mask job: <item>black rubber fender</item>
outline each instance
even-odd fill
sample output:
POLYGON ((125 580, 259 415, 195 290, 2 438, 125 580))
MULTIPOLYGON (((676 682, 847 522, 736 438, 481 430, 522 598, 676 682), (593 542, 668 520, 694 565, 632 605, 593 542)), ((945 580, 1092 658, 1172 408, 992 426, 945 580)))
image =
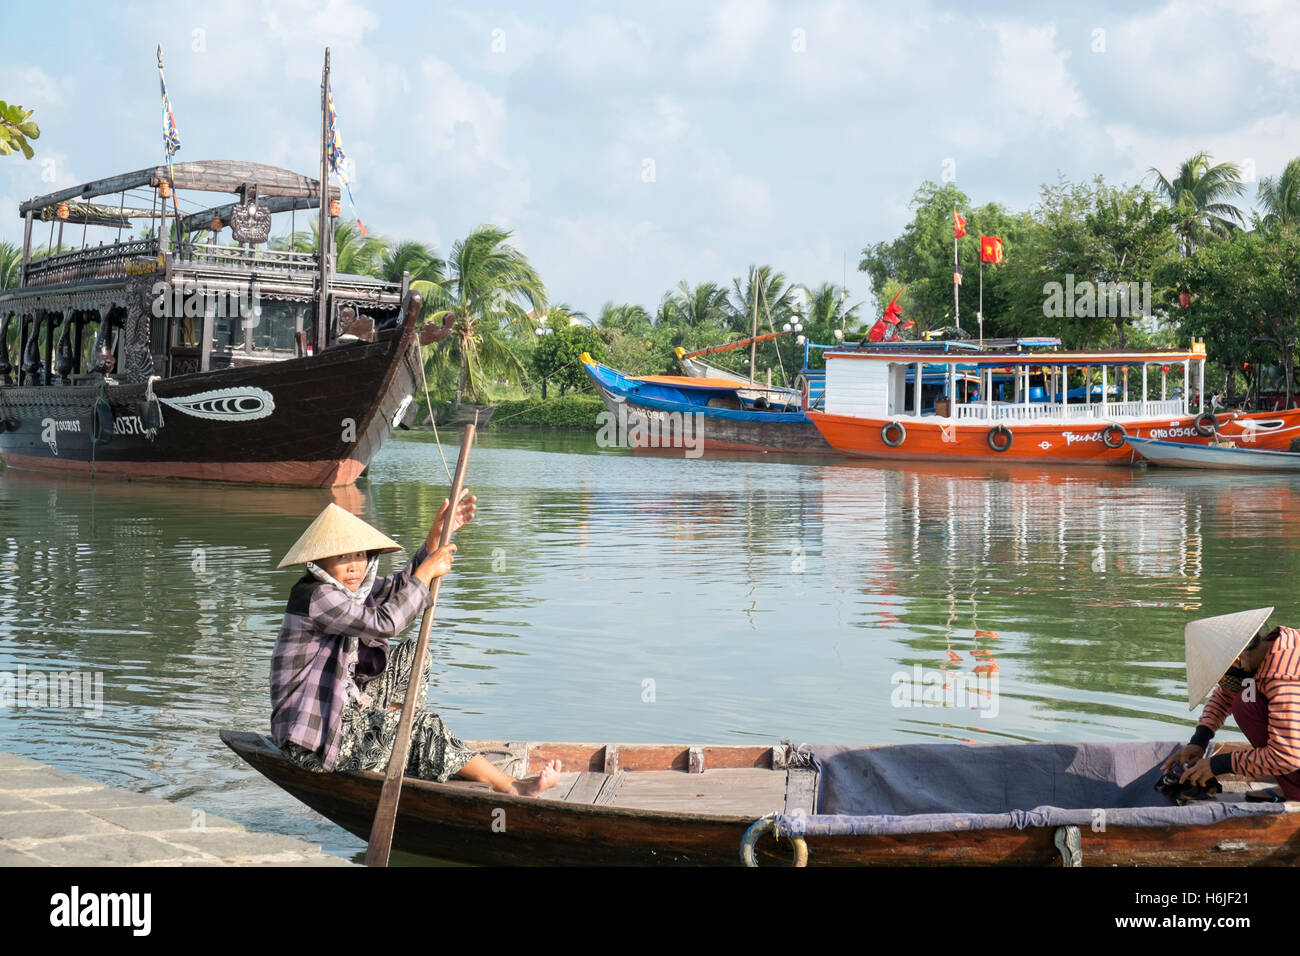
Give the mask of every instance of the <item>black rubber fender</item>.
POLYGON ((1013 432, 1005 424, 1000 424, 989 430, 987 437, 987 442, 991 450, 1000 453, 1007 451, 1012 445, 1014 437, 1013 432), (1005 436, 1005 442, 1001 441, 1001 436, 1005 436))

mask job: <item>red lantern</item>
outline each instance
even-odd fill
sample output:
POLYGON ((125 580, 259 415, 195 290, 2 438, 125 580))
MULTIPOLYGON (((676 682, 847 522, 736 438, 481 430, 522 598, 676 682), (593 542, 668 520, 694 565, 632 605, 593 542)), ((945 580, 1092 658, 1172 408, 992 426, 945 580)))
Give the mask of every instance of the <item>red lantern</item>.
POLYGON ((1163 365, 1162 368, 1162 373, 1163 373, 1167 374, 1170 370, 1170 366, 1168 365, 1163 365))
POLYGON ((339 200, 331 200, 329 206, 329 215, 332 217, 336 217, 340 216, 341 208, 339 200))
POLYGON ((67 220, 70 214, 69 205, 67 202, 60 202, 57 208, 57 217, 62 220, 67 220))
POLYGON ((159 183, 158 190, 159 196, 163 199, 170 198, 172 192, 170 183, 165 180, 159 183))
POLYGON ((1179 295, 1179 302, 1181 307, 1186 308, 1190 307, 1191 295, 1187 292, 1181 292, 1179 295))
POLYGON ((223 227, 223 221, 218 217, 214 216, 210 224, 212 230, 215 234, 221 231, 223 227))

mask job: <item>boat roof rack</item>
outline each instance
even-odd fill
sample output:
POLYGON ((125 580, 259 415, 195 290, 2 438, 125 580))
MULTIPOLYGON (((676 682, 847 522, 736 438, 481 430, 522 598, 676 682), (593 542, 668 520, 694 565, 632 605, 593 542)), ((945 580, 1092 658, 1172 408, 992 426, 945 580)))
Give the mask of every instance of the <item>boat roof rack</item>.
MULTIPOLYGON (((174 164, 169 171, 167 166, 154 166, 82 184, 30 199, 19 206, 20 218, 31 212, 47 219, 41 211, 64 202, 69 202, 70 222, 73 200, 84 200, 142 187, 156 188, 166 181, 176 190, 243 194, 251 187, 269 203, 278 198, 310 200, 306 205, 285 206, 284 211, 293 208, 318 208, 320 189, 317 179, 267 164, 229 160, 210 160, 174 164)), ((90 209, 84 215, 99 216, 101 211, 119 219, 133 217, 127 214, 142 214, 144 210, 101 207, 85 204, 90 209)), ((329 185, 328 199, 342 199, 338 186, 329 185)), ((92 218, 84 220, 92 224, 100 224, 92 218)))

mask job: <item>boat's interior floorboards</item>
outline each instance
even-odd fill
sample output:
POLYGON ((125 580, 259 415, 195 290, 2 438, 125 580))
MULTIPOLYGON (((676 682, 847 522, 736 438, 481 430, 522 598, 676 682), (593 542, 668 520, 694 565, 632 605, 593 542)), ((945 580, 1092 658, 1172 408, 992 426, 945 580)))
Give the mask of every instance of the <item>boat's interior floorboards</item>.
POLYGON ((756 768, 721 768, 697 773, 686 773, 678 771, 648 771, 624 774, 610 801, 614 807, 700 813, 733 814, 756 817, 785 809, 786 772, 756 768))
MULTIPOLYGON (((655 771, 620 772, 612 775, 594 772, 562 773, 559 784, 541 795, 539 799, 593 805, 609 805, 621 808, 739 815, 755 817, 784 810, 786 803, 786 772, 756 768, 721 768, 697 773, 667 770, 655 771)), ((488 789, 486 784, 453 779, 448 784, 469 789, 488 789)))

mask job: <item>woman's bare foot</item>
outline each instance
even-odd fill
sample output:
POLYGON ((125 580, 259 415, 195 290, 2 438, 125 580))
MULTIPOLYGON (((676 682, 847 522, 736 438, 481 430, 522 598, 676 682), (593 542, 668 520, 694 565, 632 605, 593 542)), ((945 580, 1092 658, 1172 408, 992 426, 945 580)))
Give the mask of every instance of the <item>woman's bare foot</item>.
POLYGON ((480 754, 476 754, 455 776, 486 783, 496 792, 525 796, 533 796, 556 785, 559 781, 561 770, 560 760, 552 760, 544 766, 539 774, 518 781, 504 773, 480 754))
POLYGON ((543 767, 539 774, 514 782, 513 792, 517 795, 526 796, 534 796, 543 791, 555 786, 559 783, 559 776, 561 772, 561 763, 558 759, 551 761, 543 767))

